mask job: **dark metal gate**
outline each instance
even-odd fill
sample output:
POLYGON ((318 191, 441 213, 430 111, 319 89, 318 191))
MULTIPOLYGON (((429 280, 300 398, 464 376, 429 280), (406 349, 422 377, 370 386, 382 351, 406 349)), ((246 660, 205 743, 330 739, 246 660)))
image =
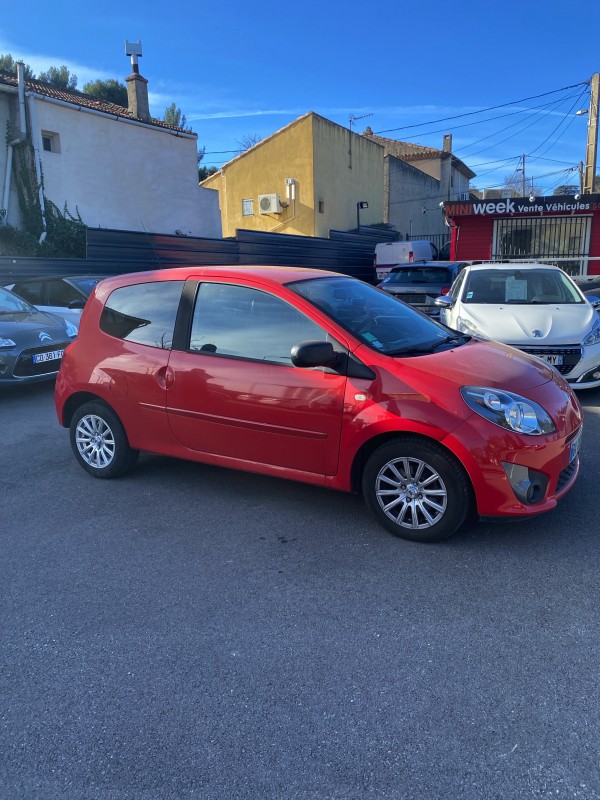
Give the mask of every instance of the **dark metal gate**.
POLYGON ((550 261, 555 258, 563 269, 570 272, 579 273, 582 260, 586 257, 588 251, 590 218, 581 216, 550 216, 546 217, 504 218, 495 221, 492 249, 492 260, 513 258, 550 261))

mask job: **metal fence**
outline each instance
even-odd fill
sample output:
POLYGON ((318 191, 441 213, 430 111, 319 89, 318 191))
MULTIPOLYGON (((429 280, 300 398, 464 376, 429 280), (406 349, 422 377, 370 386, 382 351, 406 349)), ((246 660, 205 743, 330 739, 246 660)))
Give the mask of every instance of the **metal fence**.
POLYGON ((397 233, 387 227, 360 227, 360 232, 331 231, 329 239, 245 230, 238 230, 235 239, 214 239, 103 229, 87 229, 87 259, 45 259, 21 257, 0 257, 0 283, 8 283, 16 277, 32 277, 44 275, 106 275, 171 267, 205 265, 255 265, 298 266, 330 270, 371 282, 375 279, 373 266, 375 246, 378 242, 398 239, 397 233))

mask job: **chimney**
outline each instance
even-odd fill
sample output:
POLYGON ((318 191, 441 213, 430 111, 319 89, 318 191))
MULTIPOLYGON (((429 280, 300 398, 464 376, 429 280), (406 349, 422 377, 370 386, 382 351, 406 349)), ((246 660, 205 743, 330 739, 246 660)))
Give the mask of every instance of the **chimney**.
POLYGON ((448 153, 452 153, 452 134, 448 133, 449 134, 444 134, 443 141, 443 152, 448 153))
POLYGON ((125 54, 131 57, 132 71, 131 75, 125 79, 127 84, 128 102, 128 110, 135 117, 147 121, 151 119, 149 108, 148 91, 147 87, 148 81, 139 74, 138 56, 142 55, 141 41, 135 42, 131 42, 125 41, 125 54))

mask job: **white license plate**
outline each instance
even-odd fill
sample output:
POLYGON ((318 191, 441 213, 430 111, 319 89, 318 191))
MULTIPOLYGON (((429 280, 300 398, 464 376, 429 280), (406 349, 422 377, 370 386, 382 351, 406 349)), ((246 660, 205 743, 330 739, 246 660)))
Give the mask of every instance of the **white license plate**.
POLYGON ((560 366, 564 363, 563 359, 563 355, 551 354, 541 354, 541 353, 537 356, 542 359, 548 363, 555 366, 560 366))
POLYGON ((572 441, 570 445, 569 462, 570 463, 575 459, 579 452, 582 438, 582 430, 581 428, 576 438, 572 441))
POLYGON ((62 358, 64 350, 58 350, 45 353, 35 354, 32 359, 35 364, 41 363, 49 361, 58 360, 62 358))

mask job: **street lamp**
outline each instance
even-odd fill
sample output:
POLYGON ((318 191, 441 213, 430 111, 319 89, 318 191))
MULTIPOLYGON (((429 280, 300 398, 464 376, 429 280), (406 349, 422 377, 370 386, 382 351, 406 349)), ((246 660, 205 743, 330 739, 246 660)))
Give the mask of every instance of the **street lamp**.
POLYGON ((357 232, 360 232, 360 210, 363 209, 367 209, 368 207, 368 202, 366 201, 360 201, 356 203, 357 207, 357 232))

